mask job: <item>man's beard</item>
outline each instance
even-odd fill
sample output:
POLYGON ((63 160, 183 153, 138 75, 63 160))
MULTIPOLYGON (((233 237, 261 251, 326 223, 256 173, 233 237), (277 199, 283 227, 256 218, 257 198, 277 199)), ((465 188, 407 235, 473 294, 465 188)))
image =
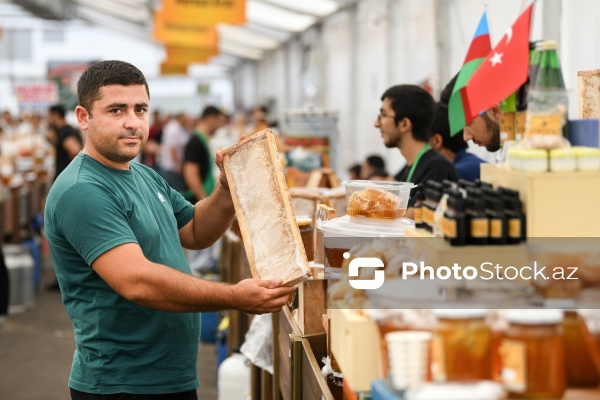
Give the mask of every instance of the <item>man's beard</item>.
POLYGON ((489 142, 485 144, 485 148, 491 152, 495 152, 499 150, 501 146, 500 137, 500 124, 492 119, 485 113, 482 116, 486 124, 487 130, 490 135, 489 142))

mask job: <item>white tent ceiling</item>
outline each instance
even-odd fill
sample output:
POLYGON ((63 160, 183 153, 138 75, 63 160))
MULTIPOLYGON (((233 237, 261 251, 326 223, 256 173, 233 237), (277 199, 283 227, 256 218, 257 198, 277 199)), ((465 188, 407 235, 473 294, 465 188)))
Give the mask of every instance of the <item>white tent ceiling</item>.
MULTIPOLYGON (((356 0, 247 0, 246 10, 247 24, 238 26, 226 24, 218 24, 220 55, 211 59, 210 63, 227 69, 236 67, 242 60, 261 60, 267 52, 276 49, 296 34, 302 32, 348 3, 356 0)), ((152 35, 152 11, 161 7, 161 0, 13 0, 13 3, 21 5, 42 18, 66 19, 71 17, 83 20, 151 41, 152 35)))

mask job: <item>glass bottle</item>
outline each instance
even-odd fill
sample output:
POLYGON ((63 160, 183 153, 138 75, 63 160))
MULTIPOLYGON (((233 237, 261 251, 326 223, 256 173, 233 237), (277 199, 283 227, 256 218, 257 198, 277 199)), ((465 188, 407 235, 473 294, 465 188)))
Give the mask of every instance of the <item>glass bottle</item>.
POLYGON ((488 243, 489 231, 489 221, 485 211, 485 202, 483 198, 482 199, 480 190, 467 189, 466 213, 468 232, 468 243, 476 245, 484 245, 488 243))
POLYGON ((486 196, 485 199, 486 209, 486 213, 489 220, 489 244, 500 245, 507 243, 507 219, 504 210, 504 203, 502 199, 503 198, 486 196))
POLYGON ((425 200, 425 196, 422 185, 416 188, 414 211, 414 219, 416 228, 424 228, 423 215, 423 205, 425 200))
POLYGON ((453 191, 453 192, 448 199, 447 204, 448 208, 444 214, 444 218, 442 224, 443 228, 444 238, 453 246, 462 246, 467 244, 467 234, 468 230, 467 225, 467 219, 464 210, 464 200, 459 192, 453 191))
POLYGON ((537 44, 536 49, 539 53, 539 70, 535 76, 529 89, 528 100, 527 131, 525 135, 529 137, 538 136, 563 136, 568 138, 567 128, 568 106, 568 98, 561 68, 557 53, 557 41, 544 41, 537 44))

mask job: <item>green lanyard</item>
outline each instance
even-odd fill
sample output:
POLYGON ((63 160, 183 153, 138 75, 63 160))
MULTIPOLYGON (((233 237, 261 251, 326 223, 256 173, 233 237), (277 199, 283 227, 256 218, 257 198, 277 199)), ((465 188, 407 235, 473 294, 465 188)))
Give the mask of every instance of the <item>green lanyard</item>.
POLYGON ((407 178, 407 182, 411 182, 411 179, 421 158, 425 152, 426 152, 431 148, 430 144, 427 144, 427 145, 423 147, 417 155, 417 156, 414 162, 411 167, 407 178))

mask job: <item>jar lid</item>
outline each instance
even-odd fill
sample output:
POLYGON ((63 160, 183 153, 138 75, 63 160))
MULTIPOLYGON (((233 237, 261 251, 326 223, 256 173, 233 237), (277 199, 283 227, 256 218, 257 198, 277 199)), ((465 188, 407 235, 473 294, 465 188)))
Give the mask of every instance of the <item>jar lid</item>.
POLYGON ((512 309, 507 312, 506 316, 507 322, 525 325, 549 325, 561 323, 564 317, 563 311, 558 309, 512 309))
POLYGON ((550 158, 554 159, 557 158, 574 158, 576 154, 574 150, 570 148, 563 148, 559 149, 554 149, 550 150, 550 158))
POLYGON ((582 156, 589 156, 600 157, 600 149, 598 148, 585 147, 581 146, 575 146, 577 147, 572 147, 572 148, 576 155, 577 156, 581 157, 582 156))
POLYGON ((406 228, 414 227, 414 221, 406 218, 390 219, 389 220, 369 218, 353 217, 346 215, 346 216, 318 222, 318 228, 323 231, 325 237, 388 237, 392 238, 397 237, 404 237, 406 228))
POLYGON ((457 309, 447 308, 445 309, 435 309, 434 314, 437 318, 446 319, 462 319, 483 318, 487 315, 488 311, 487 309, 457 309))

